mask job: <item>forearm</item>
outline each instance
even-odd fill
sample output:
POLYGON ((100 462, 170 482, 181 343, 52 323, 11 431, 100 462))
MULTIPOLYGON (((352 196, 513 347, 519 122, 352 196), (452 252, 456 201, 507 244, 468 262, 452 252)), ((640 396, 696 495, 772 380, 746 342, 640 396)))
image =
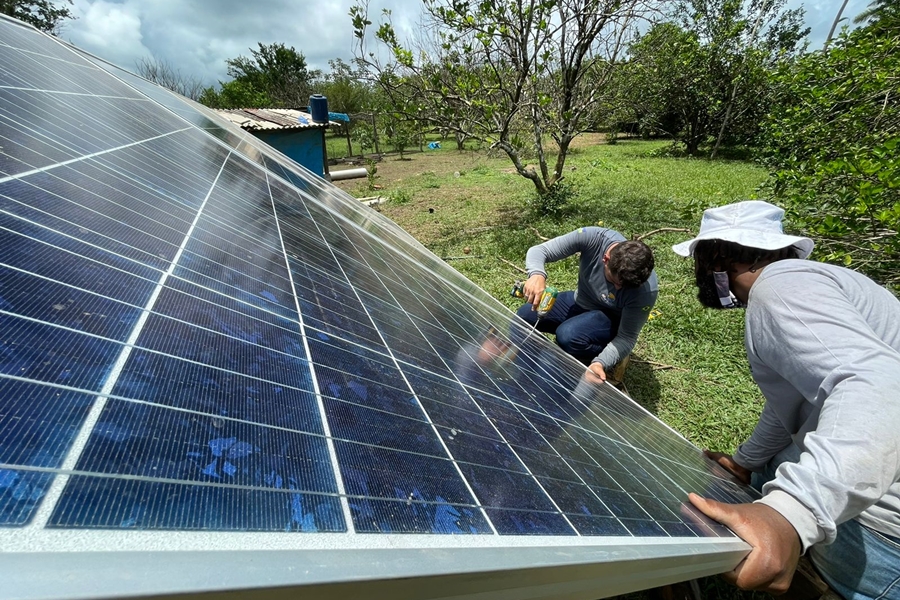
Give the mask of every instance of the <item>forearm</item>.
POLYGON ((738 447, 733 457, 736 463, 751 471, 760 471, 777 454, 792 443, 792 437, 779 420, 771 403, 767 402, 751 435, 745 442, 738 447))
POLYGON ((617 364, 631 353, 637 341, 640 332, 643 326, 648 321, 649 310, 626 308, 622 314, 617 334, 592 362, 599 362, 606 369, 617 364))
POLYGON ((530 277, 537 273, 546 276, 545 263, 560 260, 581 251, 588 240, 586 234, 580 231, 576 231, 552 239, 530 248, 526 255, 526 271, 530 277))
POLYGON ((894 396, 900 383, 894 374, 900 372, 900 363, 888 363, 875 357, 867 357, 851 369, 852 377, 837 371, 822 384, 826 388, 835 380, 839 381, 828 393, 816 430, 807 434, 804 440, 804 452, 798 463, 783 465, 775 479, 764 487, 763 492, 776 498, 770 505, 784 514, 798 530, 805 548, 819 541, 831 542, 840 523, 856 517, 883 497, 900 476, 900 405, 894 396), (777 492, 789 496, 797 505, 778 498, 777 492))

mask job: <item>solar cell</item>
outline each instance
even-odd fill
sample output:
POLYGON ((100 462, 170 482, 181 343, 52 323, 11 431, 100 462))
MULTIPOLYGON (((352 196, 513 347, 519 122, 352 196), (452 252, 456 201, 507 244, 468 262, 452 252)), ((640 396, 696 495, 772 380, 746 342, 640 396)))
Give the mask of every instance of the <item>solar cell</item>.
POLYGON ((615 389, 581 381, 582 366, 538 335, 528 335, 513 314, 389 221, 204 108, 5 17, 0 22, 0 412, 0 572, 6 597, 155 595, 289 586, 316 592, 344 584, 426 597, 530 588, 536 597, 598 597, 729 569, 747 552, 746 544, 684 503, 689 490, 732 502, 753 496, 703 459, 698 450, 615 389), (266 569, 259 570, 245 552, 269 550, 266 569))

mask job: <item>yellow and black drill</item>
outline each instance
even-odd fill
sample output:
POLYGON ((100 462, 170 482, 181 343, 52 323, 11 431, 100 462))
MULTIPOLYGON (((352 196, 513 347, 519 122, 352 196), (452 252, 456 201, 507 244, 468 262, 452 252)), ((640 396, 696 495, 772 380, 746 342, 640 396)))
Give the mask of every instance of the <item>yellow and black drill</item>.
MULTIPOLYGON (((543 317, 552 309, 558 295, 558 290, 552 286, 546 286, 543 292, 537 310, 537 318, 533 327, 525 339, 527 339, 536 328, 539 321, 543 317)), ((524 298, 524 282, 517 280, 514 284, 509 295, 519 298, 524 298)))

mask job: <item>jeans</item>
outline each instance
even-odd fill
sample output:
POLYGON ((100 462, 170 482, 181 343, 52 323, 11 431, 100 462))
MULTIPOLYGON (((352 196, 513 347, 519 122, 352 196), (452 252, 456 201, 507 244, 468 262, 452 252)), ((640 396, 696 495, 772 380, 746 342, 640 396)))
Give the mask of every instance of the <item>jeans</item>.
MULTIPOLYGON (((598 355, 615 336, 618 328, 618 321, 611 318, 600 310, 586 310, 575 303, 573 290, 559 293, 552 309, 538 322, 537 330, 544 333, 555 334, 557 346, 587 365, 598 355)), ((516 312, 529 326, 533 326, 537 320, 537 312, 533 310, 531 304, 525 303, 516 312)))
MULTIPOLYGON (((808 549, 808 556, 820 575, 835 591, 848 600, 900 600, 900 539, 882 534, 863 525, 854 519, 838 525, 836 539, 831 545, 817 544, 808 549)), ((763 472, 753 474, 752 486, 760 490, 764 483, 773 479, 778 465, 784 462, 798 462, 801 450, 795 445, 791 445, 773 458, 766 466, 763 472)))

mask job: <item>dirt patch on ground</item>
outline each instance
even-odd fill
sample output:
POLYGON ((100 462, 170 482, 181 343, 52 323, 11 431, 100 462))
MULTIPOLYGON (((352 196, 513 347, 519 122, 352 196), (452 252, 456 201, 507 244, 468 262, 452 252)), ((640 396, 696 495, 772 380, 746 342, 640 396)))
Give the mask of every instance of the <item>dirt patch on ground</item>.
MULTIPOLYGON (((384 155, 375 165, 377 170, 375 183, 380 187, 392 187, 408 178, 430 173, 439 176, 451 175, 455 172, 473 167, 482 158, 480 153, 468 151, 458 152, 454 150, 427 151, 421 152, 406 153, 402 159, 397 155, 384 155)), ((367 178, 362 178, 333 181, 334 185, 344 190, 351 192, 367 186, 367 178)), ((330 172, 346 169, 355 169, 367 166, 363 160, 347 161, 329 167, 330 172)))
MULTIPOLYGON (((376 163, 377 171, 376 184, 382 187, 393 187, 407 178, 421 175, 429 172, 439 176, 444 176, 470 169, 481 163, 485 156, 485 152, 473 151, 457 151, 446 146, 440 150, 406 153, 401 160, 398 154, 385 155, 376 163)), ((578 136, 571 144, 572 149, 590 146, 605 142, 605 133, 586 133, 578 136)), ((368 179, 362 178, 333 181, 334 185, 348 192, 364 189, 368 179)), ((363 159, 345 161, 329 167, 330 172, 346 169, 356 169, 367 166, 363 159)), ((506 160, 502 169, 511 172, 516 172, 506 160)))

